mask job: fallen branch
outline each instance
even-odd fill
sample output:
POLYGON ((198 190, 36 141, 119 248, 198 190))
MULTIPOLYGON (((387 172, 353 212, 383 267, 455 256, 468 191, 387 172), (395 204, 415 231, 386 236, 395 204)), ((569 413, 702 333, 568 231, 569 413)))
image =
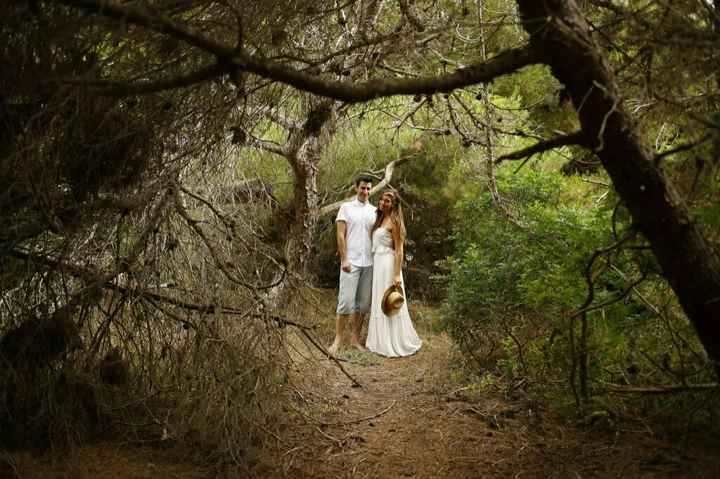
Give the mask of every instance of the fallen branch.
POLYGON ((321 435, 335 443, 336 446, 341 449, 343 444, 343 441, 323 431, 320 427, 316 427, 316 429, 321 435))
POLYGON ((373 415, 359 419, 348 421, 333 423, 320 423, 320 426, 326 427, 329 426, 337 426, 354 424, 374 419, 381 416, 385 414, 393 408, 397 401, 393 399, 393 402, 385 409, 374 415, 373 415))
POLYGON ((337 367, 350 379, 353 384, 353 387, 362 387, 362 385, 351 375, 347 372, 340 362, 340 360, 333 355, 328 352, 306 329, 300 329, 301 333, 308 339, 314 347, 320 351, 336 364, 337 367))
POLYGON ((714 382, 716 383, 706 383, 682 385, 669 385, 647 386, 629 386, 607 383, 608 392, 624 394, 646 394, 650 395, 663 394, 669 394, 692 391, 700 391, 711 390, 720 388, 720 383, 714 382))

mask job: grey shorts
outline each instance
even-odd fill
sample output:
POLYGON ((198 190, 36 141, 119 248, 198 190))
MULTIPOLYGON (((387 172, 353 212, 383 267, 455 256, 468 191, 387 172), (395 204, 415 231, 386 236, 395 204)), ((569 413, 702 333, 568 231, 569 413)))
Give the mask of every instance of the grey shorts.
POLYGON ((369 311, 371 303, 372 277, 373 269, 372 265, 367 267, 360 267, 352 265, 350 272, 340 271, 338 302, 336 313, 340 315, 349 315, 359 312, 363 314, 369 311))

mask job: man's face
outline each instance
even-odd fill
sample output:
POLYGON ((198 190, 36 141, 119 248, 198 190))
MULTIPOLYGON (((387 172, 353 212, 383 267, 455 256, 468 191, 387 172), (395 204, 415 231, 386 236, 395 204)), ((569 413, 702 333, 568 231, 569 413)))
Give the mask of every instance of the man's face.
POLYGON ((368 182, 361 181, 356 187, 358 200, 362 202, 367 202, 372 187, 372 183, 368 182))

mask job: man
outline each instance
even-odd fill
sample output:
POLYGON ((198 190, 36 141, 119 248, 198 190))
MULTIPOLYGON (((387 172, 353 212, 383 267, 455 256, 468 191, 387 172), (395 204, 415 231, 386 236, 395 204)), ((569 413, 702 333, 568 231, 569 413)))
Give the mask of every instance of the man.
POLYGON ((376 208, 369 203, 369 196, 372 186, 372 177, 361 176, 356 179, 355 184, 357 196, 354 200, 344 203, 339 210, 336 220, 336 236, 341 265, 338 300, 336 315, 336 333, 334 341, 328 350, 335 355, 342 346, 346 325, 350 323, 350 346, 363 350, 360 338, 364 315, 369 311, 371 302, 372 270, 371 231, 376 218, 376 208))

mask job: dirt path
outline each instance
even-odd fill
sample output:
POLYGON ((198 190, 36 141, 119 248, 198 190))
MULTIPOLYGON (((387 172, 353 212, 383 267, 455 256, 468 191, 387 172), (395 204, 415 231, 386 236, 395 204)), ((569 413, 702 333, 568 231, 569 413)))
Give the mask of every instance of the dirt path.
MULTIPOLYGON (((607 478, 720 478, 720 463, 682 452, 681 448, 650 438, 646 431, 618 433, 602 420, 591 429, 581 430, 517 391, 491 387, 481 390, 461 382, 451 341, 443 334, 436 334, 421 320, 417 327, 424 342, 421 352, 409 358, 387 359, 368 353, 345 353, 345 368, 362 383, 362 387, 352 387, 346 376, 328 361, 318 357, 298 365, 297 376, 306 384, 296 390, 295 418, 275 446, 261 451, 240 471, 225 474, 221 477, 294 478, 607 478)), ((189 463, 187 458, 172 450, 127 448, 104 444, 81 448, 65 458, 41 462, 27 454, 0 457, 0 477, 43 478, 194 478, 217 477, 216 469, 189 463)))
POLYGON ((387 359, 367 353, 348 354, 346 367, 364 386, 354 389, 340 372, 330 367, 319 370, 326 387, 322 401, 318 398, 315 417, 320 423, 308 424, 294 446, 285 452, 283 462, 287 477, 348 478, 496 478, 677 477, 720 477, 720 467, 695 458, 684 456, 680 450, 639 433, 612 434, 609 428, 584 431, 565 423, 550 412, 519 396, 482 393, 458 386, 452 377, 452 346, 445 336, 423 331, 424 346, 418 354, 409 358, 387 359))

